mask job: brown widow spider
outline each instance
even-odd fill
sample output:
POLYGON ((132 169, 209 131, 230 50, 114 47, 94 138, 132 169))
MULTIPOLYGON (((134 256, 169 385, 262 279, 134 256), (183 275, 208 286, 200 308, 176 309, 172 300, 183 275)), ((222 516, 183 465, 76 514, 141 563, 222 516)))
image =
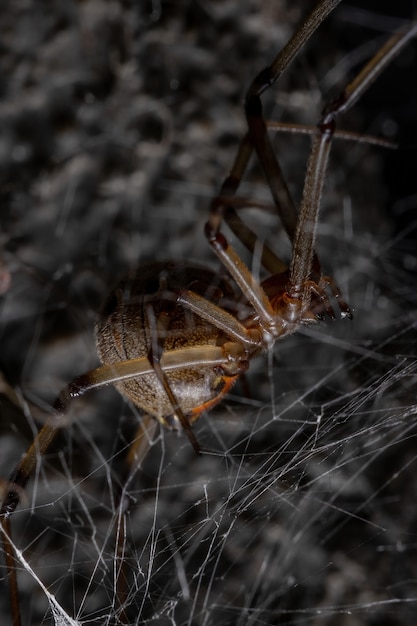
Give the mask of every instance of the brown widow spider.
MULTIPOLYGON (((322 0, 270 65, 256 76, 246 95, 245 108, 248 130, 241 143, 231 171, 211 205, 205 232, 208 242, 238 288, 208 269, 182 262, 153 263, 143 266, 118 285, 108 300, 96 328, 98 353, 103 365, 74 379, 61 393, 43 427, 13 472, 7 484, 0 512, 6 558, 8 566, 15 625, 20 623, 10 520, 35 469, 40 455, 44 455, 62 425, 62 417, 72 399, 90 390, 112 384, 144 412, 145 425, 159 424, 173 430, 184 430, 197 453, 201 450, 191 428, 200 415, 222 399, 240 375, 248 369, 251 359, 271 348, 276 341, 296 331, 302 326, 315 323, 325 315, 335 317, 330 298, 336 299, 342 317, 351 317, 351 312, 333 279, 322 274, 319 260, 315 252, 315 234, 324 179, 337 116, 350 108, 361 95, 417 32, 416 24, 394 34, 338 97, 327 105, 312 136, 312 147, 308 162, 300 209, 295 208, 267 130, 274 125, 264 120, 260 96, 275 83, 302 47, 340 0, 322 0), (251 253, 255 254, 256 236, 240 217, 237 210, 249 203, 235 196, 253 152, 257 155, 272 194, 274 205, 292 245, 292 257, 289 267, 265 245, 261 254, 261 264, 271 275, 259 284, 221 231, 223 218, 251 253)), ((143 440, 138 436, 128 455, 128 471, 145 455, 143 440)), ((121 499, 120 514, 126 512, 129 503, 121 499)))

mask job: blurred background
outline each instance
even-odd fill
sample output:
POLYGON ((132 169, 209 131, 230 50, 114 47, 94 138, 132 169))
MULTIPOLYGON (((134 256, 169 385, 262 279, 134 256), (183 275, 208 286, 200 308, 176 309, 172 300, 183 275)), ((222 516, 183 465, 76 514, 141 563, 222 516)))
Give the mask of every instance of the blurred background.
MULTIPOLYGON (((334 142, 321 215, 318 249, 324 271, 334 277, 354 311, 354 320, 327 321, 278 343, 273 353, 259 358, 225 401, 197 423, 195 433, 205 453, 197 459, 186 437, 161 432, 129 489, 132 505, 126 521, 124 624, 215 624, 412 625, 416 618, 416 376, 417 249, 416 245, 417 49, 413 41, 338 126, 398 141, 397 150, 338 140, 334 142)), ((98 365, 93 329, 103 301, 123 274, 146 260, 185 259, 220 268, 202 234, 211 197, 215 196, 232 163, 245 128, 242 100, 252 79, 283 46, 314 2, 242 0, 50 1, 6 0, 0 14, 0 463, 0 475, 6 479, 45 418, 45 410, 70 379, 98 365)), ((64 429, 41 463, 13 520, 14 540, 42 581, 72 618, 90 624, 121 624, 122 616, 114 585, 116 517, 116 494, 121 488, 123 462, 141 414, 110 388, 75 401, 64 429)), ((263 98, 269 118, 314 125, 326 100, 336 94, 395 28, 415 17, 416 2, 342 2, 281 79, 263 98)), ((275 146, 295 200, 299 204, 309 147, 306 136, 279 134, 275 146)), ((19 571, 23 624, 54 624, 45 595, 28 572, 19 571)), ((251 208, 243 216, 284 260, 292 253, 277 216, 251 208)), ((243 196, 270 202, 269 191, 255 160, 240 188, 243 196)), ((5 624, 9 616, 5 565, 0 563, 0 605, 5 624)))

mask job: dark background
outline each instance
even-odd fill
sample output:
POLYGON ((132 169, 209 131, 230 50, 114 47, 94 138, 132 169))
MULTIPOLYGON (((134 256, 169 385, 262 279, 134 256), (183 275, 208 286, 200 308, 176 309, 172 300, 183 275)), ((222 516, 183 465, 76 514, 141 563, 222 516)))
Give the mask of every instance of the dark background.
MULTIPOLYGON (((197 460, 186 438, 163 432, 131 486, 132 508, 127 520, 126 572, 129 578, 128 615, 131 624, 334 624, 345 626, 415 624, 416 614, 416 357, 416 172, 417 116, 416 43, 411 44, 338 126, 396 139, 398 150, 335 141, 323 204, 318 249, 325 271, 334 276, 354 310, 354 319, 325 323, 277 344, 274 354, 256 360, 245 381, 194 429, 206 453, 197 460)), ((2 294, 0 313, 0 475, 6 478, 45 417, 41 409, 75 376, 97 365, 93 327, 104 298, 123 273, 145 260, 186 258, 218 267, 202 235, 208 206, 229 169, 245 127, 242 104, 248 83, 286 41, 312 2, 259 1, 85 2, 16 0, 4 3, 0 16, 0 193, 2 294)), ((120 488, 122 461, 141 416, 112 389, 90 394, 73 405, 68 425, 39 467, 14 518, 14 540, 41 579, 73 618, 93 624, 119 624, 113 583, 115 519, 114 493, 120 488)), ((415 2, 343 2, 264 101, 271 118, 313 124, 325 98, 333 95, 398 25, 414 16, 415 2)), ((309 143, 305 137, 277 137, 277 150, 294 196, 299 202, 309 143)), ((24 624, 53 623, 45 597, 31 577, 22 572, 20 579, 24 624)), ((261 211, 246 211, 245 216, 285 259, 290 252, 277 219, 261 211)), ((242 186, 242 195, 270 200, 263 178, 255 165, 242 186)), ((0 615, 8 615, 8 599, 2 591, 0 615)), ((1 585, 7 574, 2 563, 1 585)))

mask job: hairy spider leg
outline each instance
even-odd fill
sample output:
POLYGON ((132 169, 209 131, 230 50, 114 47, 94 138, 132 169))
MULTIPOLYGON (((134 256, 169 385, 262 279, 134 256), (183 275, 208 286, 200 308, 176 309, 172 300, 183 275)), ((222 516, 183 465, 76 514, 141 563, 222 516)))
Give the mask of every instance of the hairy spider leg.
POLYGON ((189 421, 185 416, 179 403, 170 385, 166 375, 161 365, 161 360, 164 350, 164 339, 165 335, 164 331, 168 330, 170 320, 169 315, 162 313, 157 317, 150 301, 145 306, 146 315, 150 330, 151 340, 151 345, 148 355, 148 359, 152 366, 170 401, 172 407, 173 413, 177 415, 182 427, 186 434, 197 455, 201 455, 201 450, 197 440, 191 428, 189 421))
MULTIPOLYGON (((145 356, 137 359, 132 359, 109 365, 103 365, 74 379, 59 395, 53 406, 54 412, 49 415, 44 425, 13 472, 5 489, 6 493, 0 508, 0 520, 11 515, 20 501, 22 493, 35 469, 40 457, 45 454, 59 430, 65 426, 64 416, 71 401, 89 391, 147 374, 154 373, 154 367, 145 356)), ((192 367, 199 367, 206 366, 231 368, 230 354, 225 354, 223 347, 207 346, 203 351, 198 346, 163 352, 160 361, 162 369, 166 372, 192 367)), ((247 358, 242 348, 240 357, 244 362, 247 358)), ((239 372, 239 365, 235 366, 239 372)))
MULTIPOLYGON (((293 250, 288 287, 288 292, 291 297, 309 298, 307 281, 310 275, 313 264, 316 227, 317 223, 324 180, 327 168, 329 154, 335 129, 335 121, 337 116, 347 111, 369 87, 390 62, 395 58, 417 31, 417 23, 411 26, 400 30, 389 38, 383 47, 369 60, 358 74, 341 92, 338 97, 334 99, 325 107, 313 138, 311 151, 307 166, 299 217, 293 245, 293 250)), ((335 287, 330 284, 338 299, 339 305, 344 315, 351 316, 350 310, 346 303, 340 299, 340 292, 335 291, 335 287)))
MULTIPOLYGON (((225 254, 221 251, 225 244, 232 250, 225 238, 220 245, 220 230, 223 217, 233 232, 250 251, 254 251, 257 239, 256 235, 239 217, 233 204, 233 200, 254 149, 263 168, 277 210, 285 230, 292 242, 295 236, 297 225, 297 211, 267 132, 267 122, 263 118, 261 96, 265 90, 274 84, 302 47, 314 33, 327 16, 334 10, 341 0, 324 0, 315 7, 301 26, 275 58, 272 64, 259 73, 250 86, 245 99, 245 108, 248 130, 239 147, 232 169, 222 185, 219 194, 211 203, 209 218, 206 227, 206 234, 210 243, 221 260, 225 262, 225 254)), ((285 273, 287 266, 269 247, 263 246, 261 254, 261 264, 273 274, 285 273)), ((247 269, 246 280, 239 279, 241 284, 253 284, 253 279, 249 279, 247 269)), ((269 308, 263 297, 257 294, 256 300, 263 301, 264 312, 269 308)), ((318 259, 316 257, 314 265, 317 275, 321 273, 318 259)), ((238 283, 237 272, 232 274, 238 283)), ((333 316, 332 309, 328 307, 328 313, 333 316)), ((238 265, 243 270, 243 264, 238 265)))
MULTIPOLYGON (((262 113, 262 105, 260 97, 265 90, 274 84, 299 51, 330 13, 334 10, 341 0, 321 0, 275 58, 272 64, 259 73, 250 86, 245 99, 245 110, 248 126, 248 133, 242 140, 233 166, 229 175, 225 180, 220 190, 219 197, 227 197, 234 196, 247 166, 251 154, 254 148, 263 167, 273 198, 286 232, 292 241, 296 229, 297 219, 297 212, 267 132, 267 126, 262 113)), ((218 198, 213 201, 208 223, 213 236, 220 230, 224 210, 218 198)))
MULTIPOLYGON (((306 311, 312 296, 319 296, 325 310, 332 318, 334 314, 324 290, 328 286, 335 297, 343 317, 352 317, 351 311, 334 281, 328 277, 322 276, 318 259, 314 252, 315 236, 323 185, 331 144, 335 131, 335 117, 352 106, 362 94, 416 33, 416 25, 400 30, 391 37, 341 93, 339 97, 331 101, 325 108, 314 135, 308 164, 299 217, 294 231, 293 205, 267 132, 267 125, 263 118, 260 95, 274 83, 291 60, 298 49, 314 31, 317 18, 323 11, 331 10, 333 3, 324 3, 316 8, 299 31, 300 35, 290 42, 276 58, 274 62, 256 77, 249 90, 246 100, 246 111, 250 136, 264 170, 283 224, 293 243, 293 250, 288 283, 282 306, 282 313, 290 321, 296 310, 306 311), (297 308, 294 303, 297 299, 303 304, 297 308)), ((218 198, 212 208, 206 228, 206 235, 215 252, 240 286, 244 285, 251 301, 261 318, 267 321, 270 317, 270 302, 264 307, 264 299, 249 270, 240 259, 220 230, 223 213, 231 212, 227 201, 228 212, 222 208, 218 198)), ((240 182, 233 174, 227 178, 220 192, 235 192, 240 182)), ((241 145, 245 156, 238 155, 235 164, 248 163, 249 148, 246 138, 241 145)), ((244 243, 253 246, 253 239, 250 234, 244 232, 244 243)), ((278 329, 278 337, 287 333, 285 323, 281 333, 278 329)))

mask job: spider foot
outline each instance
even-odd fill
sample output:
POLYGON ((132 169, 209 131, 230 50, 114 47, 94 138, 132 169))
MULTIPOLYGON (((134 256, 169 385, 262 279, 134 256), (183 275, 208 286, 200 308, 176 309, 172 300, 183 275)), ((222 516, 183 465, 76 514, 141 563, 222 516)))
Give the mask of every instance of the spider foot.
POLYGON ((337 302, 341 317, 343 318, 353 319, 353 313, 347 302, 344 299, 341 291, 334 280, 334 279, 329 276, 321 276, 319 284, 323 290, 329 288, 333 296, 337 302))

